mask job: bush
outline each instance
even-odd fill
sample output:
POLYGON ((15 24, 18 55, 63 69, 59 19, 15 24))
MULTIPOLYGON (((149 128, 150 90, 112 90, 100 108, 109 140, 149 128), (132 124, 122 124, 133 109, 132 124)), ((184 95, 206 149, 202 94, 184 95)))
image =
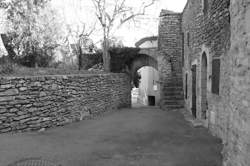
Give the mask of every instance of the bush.
POLYGON ((121 48, 117 47, 119 48, 110 48, 109 53, 110 51, 111 59, 111 72, 117 73, 126 71, 126 67, 129 67, 130 69, 130 65, 135 58, 137 57, 140 50, 139 48, 135 48, 127 47, 121 48))
POLYGON ((95 65, 102 63, 103 63, 102 54, 102 53, 103 52, 99 51, 96 53, 84 54, 81 56, 79 62, 80 60, 80 68, 86 70, 87 70, 95 65))
MULTIPOLYGON (((111 72, 117 73, 126 71, 126 67, 130 67, 131 62, 137 57, 140 50, 139 48, 135 48, 125 47, 124 48, 118 47, 112 47, 114 48, 110 48, 109 52, 111 57, 111 63, 110 61, 111 67, 111 72)), ((80 59, 82 69, 86 70, 98 64, 103 63, 102 53, 100 50, 99 52, 92 54, 83 54, 80 59)))
POLYGON ((0 58, 0 74, 10 74, 14 72, 14 65, 8 57, 4 56, 5 57, 0 58))

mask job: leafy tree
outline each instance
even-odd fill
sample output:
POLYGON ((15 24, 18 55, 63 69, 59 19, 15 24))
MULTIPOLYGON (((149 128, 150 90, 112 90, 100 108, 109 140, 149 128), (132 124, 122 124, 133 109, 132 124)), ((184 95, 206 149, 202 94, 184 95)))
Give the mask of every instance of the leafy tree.
POLYGON ((51 8, 48 2, 50 0, 10 0, 6 2, 7 10, 7 18, 9 22, 9 26, 8 35, 11 39, 11 43, 18 55, 17 59, 22 58, 24 64, 34 67, 35 66, 47 66, 53 58, 53 50, 59 45, 60 37, 60 27, 59 22, 57 19, 55 11, 51 8))

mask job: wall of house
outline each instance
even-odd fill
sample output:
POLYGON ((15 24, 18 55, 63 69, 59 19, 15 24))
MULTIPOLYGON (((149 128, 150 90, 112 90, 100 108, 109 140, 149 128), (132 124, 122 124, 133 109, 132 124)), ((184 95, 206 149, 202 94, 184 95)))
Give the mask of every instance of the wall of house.
MULTIPOLYGON (((221 66, 223 66, 223 57, 227 56, 230 44, 230 31, 229 0, 219 0, 207 1, 207 10, 205 11, 203 0, 189 0, 183 12, 182 23, 182 30, 184 37, 184 54, 183 73, 187 74, 188 78, 187 83, 188 83, 186 92, 187 92, 186 106, 191 113, 192 105, 192 73, 191 69, 193 64, 197 66, 196 77, 196 96, 197 98, 196 103, 197 115, 198 119, 204 120, 204 123, 207 127, 209 123, 211 127, 217 126, 215 130, 223 130, 224 127, 222 123, 223 119, 219 120, 221 124, 213 124, 220 118, 224 118, 219 114, 224 114, 215 110, 215 109, 223 98, 227 95, 229 86, 222 85, 228 83, 223 79, 227 76, 226 72, 223 78, 220 78, 220 86, 219 95, 212 92, 212 62, 217 59, 221 62, 221 66), (202 56, 204 56, 207 61, 207 70, 202 63, 202 56), (208 108, 209 111, 203 112, 208 108)), ((184 87, 186 90, 186 78, 183 77, 184 87)), ((217 69, 219 73, 221 68, 217 69)), ((220 131, 216 133, 222 133, 220 131)), ((221 73, 223 73, 222 69, 221 73)))
POLYGON ((56 76, 23 77, 0 78, 0 133, 13 132, 18 132, 34 130, 38 130, 42 128, 48 128, 63 125, 72 122, 82 120, 92 114, 98 114, 108 110, 131 106, 131 90, 129 78, 126 74, 97 74, 93 75, 78 75, 56 76))
MULTIPOLYGON (((191 113, 192 103, 192 65, 197 64, 196 83, 197 81, 196 92, 197 98, 196 102, 197 110, 197 118, 203 121, 205 126, 207 126, 213 134, 218 136, 223 139, 224 148, 223 152, 224 166, 246 166, 250 165, 250 109, 249 111, 250 103, 250 74, 249 70, 250 40, 250 4, 248 0, 215 0, 207 1, 208 5, 207 12, 204 12, 203 0, 198 1, 196 0, 189 0, 183 12, 182 23, 182 30, 184 34, 184 56, 183 73, 188 75, 187 86, 187 98, 185 102, 187 108, 191 113), (218 72, 219 74, 219 94, 214 93, 212 80, 218 72), (202 111, 202 93, 205 93, 207 97, 207 112, 204 118, 202 111), (202 56, 205 52, 207 59, 207 73, 204 77, 204 71, 202 68, 202 56), (213 61, 220 60, 220 65, 218 69, 214 71, 213 61), (201 84, 205 80, 206 86, 201 84), (207 90, 203 90, 207 87, 207 90)), ((183 77, 184 87, 186 87, 185 77, 183 77)))
POLYGON ((224 152, 224 166, 250 166, 250 98, 250 4, 249 0, 231 0, 230 12, 231 20, 231 44, 230 51, 227 57, 224 57, 224 63, 223 68, 227 72, 223 72, 222 75, 229 73, 230 77, 226 77, 227 84, 231 87, 227 97, 223 101, 220 108, 216 108, 220 111, 228 112, 224 115, 227 119, 227 123, 225 131, 226 136, 224 152))

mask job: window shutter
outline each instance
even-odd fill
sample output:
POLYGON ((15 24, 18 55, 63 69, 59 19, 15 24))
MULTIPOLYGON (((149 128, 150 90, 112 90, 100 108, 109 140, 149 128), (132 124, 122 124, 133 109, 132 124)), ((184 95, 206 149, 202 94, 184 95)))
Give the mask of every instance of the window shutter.
POLYGON ((220 59, 214 59, 212 62, 212 93, 217 94, 219 95, 220 79, 220 59))

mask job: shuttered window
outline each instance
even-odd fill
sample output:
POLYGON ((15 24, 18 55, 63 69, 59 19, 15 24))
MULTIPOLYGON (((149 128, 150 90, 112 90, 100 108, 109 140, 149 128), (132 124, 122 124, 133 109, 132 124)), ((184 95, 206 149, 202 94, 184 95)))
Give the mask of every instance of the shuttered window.
POLYGON ((212 93, 219 95, 220 79, 220 59, 214 59, 212 62, 212 93))
POLYGON ((187 45, 189 48, 190 44, 190 34, 191 33, 187 32, 187 45))
POLYGON ((202 7, 203 5, 203 13, 206 14, 207 14, 208 8, 208 4, 209 6, 208 1, 209 0, 203 0, 202 4, 203 2, 202 7))

